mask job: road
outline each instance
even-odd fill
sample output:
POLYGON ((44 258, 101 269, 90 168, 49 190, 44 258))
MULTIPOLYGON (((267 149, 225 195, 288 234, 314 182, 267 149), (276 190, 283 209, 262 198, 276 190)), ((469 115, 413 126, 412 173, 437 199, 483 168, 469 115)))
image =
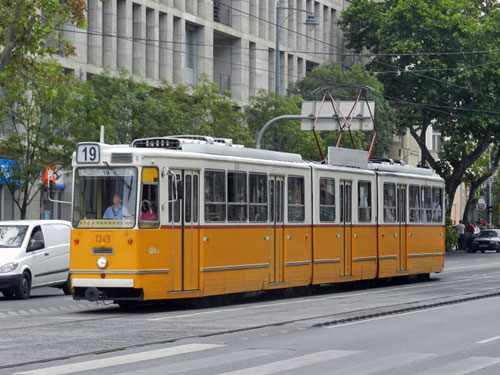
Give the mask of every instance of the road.
POLYGON ((327 374, 346 372, 356 374, 468 374, 476 368, 480 374, 500 374, 500 328, 496 330, 500 290, 500 253, 468 254, 448 254, 445 272, 433 276, 430 282, 387 284, 379 287, 356 290, 328 286, 313 296, 283 299, 266 297, 248 299, 244 303, 201 309, 171 308, 142 308, 124 312, 114 306, 99 306, 85 302, 73 301, 55 289, 32 291, 37 295, 52 295, 23 301, 0 300, 0 374, 26 373, 33 374, 98 374, 173 374, 179 372, 202 374, 233 373, 238 374, 285 373, 300 374, 314 372, 327 374))

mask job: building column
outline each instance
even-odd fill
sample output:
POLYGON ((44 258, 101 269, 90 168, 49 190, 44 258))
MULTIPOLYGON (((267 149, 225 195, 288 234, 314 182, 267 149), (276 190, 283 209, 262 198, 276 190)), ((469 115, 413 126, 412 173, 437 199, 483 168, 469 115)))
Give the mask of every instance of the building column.
POLYGON ((159 14, 158 10, 148 8, 146 11, 146 76, 151 79, 158 80, 159 74, 159 14))
POLYGON ((103 3, 103 48, 102 52, 103 56, 103 66, 104 66, 112 70, 117 70, 117 5, 116 0, 108 0, 103 3))
POLYGON ((146 10, 144 6, 137 4, 133 4, 133 74, 143 77, 146 75, 146 10))
POLYGON ((118 36, 117 41, 118 59, 117 64, 119 68, 123 68, 131 74, 133 70, 133 43, 132 39, 133 33, 133 15, 132 2, 124 0, 117 0, 117 34, 118 36))
POLYGON ((247 40, 238 39, 233 41, 232 46, 232 56, 231 79, 231 90, 233 97, 237 100, 245 102, 248 100, 249 94, 249 71, 247 67, 249 66, 249 41, 247 40))
POLYGON ((233 8, 237 10, 232 10, 232 22, 231 20, 232 27, 240 31, 244 34, 249 34, 249 18, 248 14, 250 13, 250 5, 248 0, 233 0, 231 3, 233 8))
POLYGON ((87 20, 88 28, 88 36, 87 40, 88 46, 88 51, 87 62, 94 65, 98 66, 102 66, 102 35, 103 31, 102 26, 102 4, 100 0, 88 0, 88 16, 87 20))
POLYGON ((260 5, 259 12, 259 32, 258 36, 263 39, 267 40, 268 39, 269 31, 268 27, 269 15, 270 14, 269 9, 269 0, 261 0, 259 4, 260 5))
POLYGON ((186 39, 185 20, 181 18, 174 17, 173 22, 173 39, 176 43, 173 44, 173 83, 184 84, 185 82, 184 71, 185 61, 186 39))
POLYGON ((213 32, 213 28, 207 26, 198 28, 197 33, 197 69, 198 75, 202 73, 207 75, 211 81, 213 80, 214 74, 214 63, 213 32))
POLYGON ((173 66, 174 46, 172 42, 173 30, 173 16, 162 12, 160 12, 159 17, 159 38, 160 42, 159 49, 159 78, 168 82, 173 82, 173 66))

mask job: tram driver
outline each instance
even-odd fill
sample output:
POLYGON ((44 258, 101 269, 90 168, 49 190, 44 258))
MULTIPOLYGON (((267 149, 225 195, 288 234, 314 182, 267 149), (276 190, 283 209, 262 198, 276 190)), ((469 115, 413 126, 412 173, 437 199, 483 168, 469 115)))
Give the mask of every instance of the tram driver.
POLYGON ((106 209, 103 216, 103 219, 113 219, 120 220, 124 218, 128 218, 132 216, 130 214, 127 209, 127 208, 122 205, 122 200, 120 195, 118 194, 114 194, 112 199, 113 203, 113 204, 106 209))

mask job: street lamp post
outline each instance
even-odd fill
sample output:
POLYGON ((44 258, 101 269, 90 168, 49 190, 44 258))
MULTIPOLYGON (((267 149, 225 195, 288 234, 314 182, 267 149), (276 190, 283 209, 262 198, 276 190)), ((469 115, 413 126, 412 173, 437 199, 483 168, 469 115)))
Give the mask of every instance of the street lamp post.
POLYGON ((304 23, 307 26, 315 26, 320 24, 313 13, 303 9, 284 7, 279 7, 279 0, 277 0, 276 13, 276 35, 275 40, 276 44, 275 49, 275 93, 278 97, 280 94, 280 73, 281 69, 280 58, 280 32, 281 22, 284 22, 288 16, 280 22, 280 12, 283 8, 283 10, 292 10, 296 12, 304 12, 307 14, 306 19, 304 23))

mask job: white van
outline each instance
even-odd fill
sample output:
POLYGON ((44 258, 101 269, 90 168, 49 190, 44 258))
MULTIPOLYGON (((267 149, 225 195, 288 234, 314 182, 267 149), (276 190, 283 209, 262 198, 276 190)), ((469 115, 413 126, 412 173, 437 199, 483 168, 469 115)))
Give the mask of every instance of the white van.
POLYGON ((59 220, 18 220, 0 222, 0 290, 7 298, 26 299, 30 296, 31 288, 46 286, 50 286, 62 288, 65 294, 71 294, 71 290, 69 278, 69 263, 71 222, 59 220))

